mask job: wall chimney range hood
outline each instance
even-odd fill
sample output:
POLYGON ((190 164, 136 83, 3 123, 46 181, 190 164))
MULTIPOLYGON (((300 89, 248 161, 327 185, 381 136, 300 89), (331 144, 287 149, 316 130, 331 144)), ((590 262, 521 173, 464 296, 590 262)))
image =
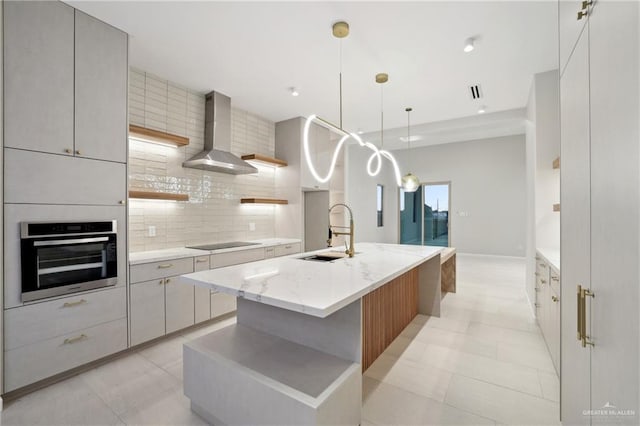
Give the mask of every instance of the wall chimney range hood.
POLYGON ((204 150, 183 163, 184 167, 231 174, 248 174, 257 173, 258 169, 230 152, 231 144, 231 98, 217 92, 211 92, 206 95, 205 110, 205 123, 204 150))

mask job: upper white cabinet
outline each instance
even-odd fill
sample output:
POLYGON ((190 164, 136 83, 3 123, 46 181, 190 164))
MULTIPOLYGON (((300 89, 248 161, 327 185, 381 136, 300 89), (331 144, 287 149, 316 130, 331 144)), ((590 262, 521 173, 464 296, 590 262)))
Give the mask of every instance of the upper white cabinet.
POLYGON ((128 40, 126 34, 61 2, 55 1, 6 1, 4 5, 4 40, 5 146, 35 151, 126 163, 128 48, 128 40))
POLYGON ((75 156, 126 163, 127 159, 126 141, 127 137, 127 115, 128 41, 127 34, 88 15, 76 10, 75 19, 75 156))
POLYGON ((117 205, 124 204, 127 199, 126 164, 63 156, 56 156, 45 153, 15 149, 5 149, 5 163, 4 202, 9 203, 68 204, 87 205, 117 205))
MULTIPOLYGON (((288 162, 287 180, 299 190, 329 190, 329 182, 322 183, 316 180, 311 173, 307 164, 303 146, 304 129, 306 118, 296 117, 276 124, 276 147, 275 151, 276 157, 288 162)), ((316 170, 320 176, 325 177, 328 172, 332 153, 330 135, 329 130, 313 122, 310 127, 309 134, 309 151, 316 170)))
MULTIPOLYGON (((62 2, 50 1, 4 1, 4 146, 61 154, 72 153, 74 138, 74 9, 62 2)), ((122 106, 126 111, 126 103, 122 106)))
POLYGON ((558 12, 559 24, 559 41, 560 69, 561 73, 563 72, 570 56, 587 21, 594 0, 585 1, 569 0, 560 0, 558 12))

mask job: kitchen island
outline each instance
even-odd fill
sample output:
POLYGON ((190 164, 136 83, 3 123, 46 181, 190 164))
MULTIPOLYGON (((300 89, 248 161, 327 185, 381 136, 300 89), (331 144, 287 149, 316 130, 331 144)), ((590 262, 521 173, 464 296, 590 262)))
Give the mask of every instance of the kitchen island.
POLYGON ((211 423, 238 424, 360 424, 361 374, 418 313, 439 316, 441 292, 440 279, 440 248, 389 244, 359 243, 354 258, 341 258, 328 262, 303 259, 319 252, 295 255, 184 275, 182 281, 238 296, 237 324, 194 340, 184 346, 184 388, 194 411, 211 423))

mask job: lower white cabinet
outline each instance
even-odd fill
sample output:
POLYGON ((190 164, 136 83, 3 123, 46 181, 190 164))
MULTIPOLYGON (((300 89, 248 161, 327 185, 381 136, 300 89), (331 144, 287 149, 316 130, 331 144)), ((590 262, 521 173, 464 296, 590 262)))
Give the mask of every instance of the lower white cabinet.
POLYGON ((542 257, 538 254, 536 258, 537 265, 536 272, 536 311, 537 319, 552 360, 554 366, 559 376, 560 372, 560 294, 559 290, 560 280, 559 272, 542 257))
MULTIPOLYGON (((195 323, 199 323, 207 320, 211 318, 210 289, 198 286, 194 286, 194 315, 195 323)), ((194 258, 194 268, 196 272, 210 269, 209 266, 210 262, 209 255, 199 256, 194 258)))
POLYGON ((130 335, 131 347, 164 335, 165 333, 165 306, 164 279, 156 279, 130 285, 130 335))
POLYGON ((211 304, 211 319, 234 311, 237 309, 237 297, 235 296, 222 293, 218 292, 214 292, 210 294, 211 304))
POLYGON ((179 282, 179 277, 166 278, 164 287, 165 293, 165 311, 166 333, 170 333, 185 328, 194 324, 194 286, 185 284, 179 282))
POLYGON ((4 362, 5 360, 4 376, 5 392, 11 391, 54 375, 120 351, 127 348, 126 330, 127 326, 126 318, 122 318, 115 321, 112 321, 45 340, 5 352, 4 362))

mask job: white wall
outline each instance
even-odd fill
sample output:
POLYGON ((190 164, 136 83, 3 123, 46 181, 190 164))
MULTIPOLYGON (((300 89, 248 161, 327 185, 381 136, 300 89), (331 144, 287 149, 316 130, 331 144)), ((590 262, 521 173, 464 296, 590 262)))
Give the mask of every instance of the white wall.
MULTIPOLYGON (((278 206, 266 205, 240 205, 241 197, 258 197, 273 198, 275 194, 275 168, 259 166, 259 173, 237 176, 182 167, 182 162, 202 150, 204 143, 204 95, 188 89, 143 71, 131 69, 129 80, 129 123, 189 137, 189 145, 178 149, 139 142, 129 143, 129 187, 165 192, 188 193, 191 199, 187 202, 130 200, 129 211, 130 251, 132 252, 239 239, 256 239, 273 237, 275 233, 275 216, 278 206), (149 226, 155 227, 156 236, 149 236, 149 226), (250 231, 249 223, 255 223, 255 231, 250 231)), ((275 123, 240 109, 232 108, 231 151, 237 155, 255 153, 274 156, 275 138, 275 123)))
MULTIPOLYGON (((459 252, 515 256, 525 256, 526 226, 525 138, 521 135, 446 144, 411 149, 411 171, 424 182, 451 181, 451 210, 450 217, 451 243, 459 252)), ((385 176, 384 181, 386 194, 396 193, 393 197, 385 196, 385 229, 375 228, 375 179, 368 176, 365 167, 368 156, 366 149, 350 147, 348 161, 349 166, 347 184, 349 202, 357 213, 356 234, 360 241, 368 240, 390 242, 398 242, 398 194, 388 162, 384 164, 385 176)), ((409 156, 406 150, 393 151, 399 161, 402 174, 406 173, 409 156)))
POLYGON ((373 242, 398 243, 398 188, 395 182, 389 162, 384 160, 381 173, 375 177, 369 176, 366 171, 366 163, 369 158, 371 151, 356 145, 349 145, 346 157, 347 164, 345 181, 346 187, 345 194, 346 202, 353 210, 355 226, 355 236, 356 242, 373 242), (377 198, 376 194, 377 184, 383 185, 383 227, 377 227, 377 198))

